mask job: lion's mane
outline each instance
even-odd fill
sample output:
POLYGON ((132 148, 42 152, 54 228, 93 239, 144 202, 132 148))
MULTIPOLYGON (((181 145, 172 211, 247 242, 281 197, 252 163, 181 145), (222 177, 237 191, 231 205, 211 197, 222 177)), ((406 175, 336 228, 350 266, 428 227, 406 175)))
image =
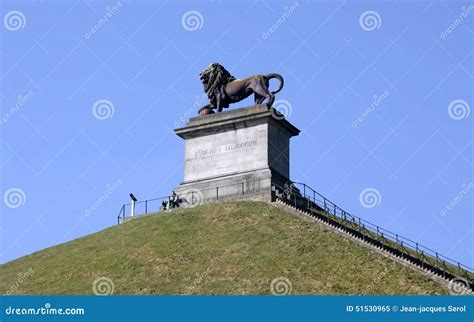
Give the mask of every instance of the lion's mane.
POLYGON ((216 100, 216 96, 225 97, 225 86, 236 78, 230 74, 223 66, 217 63, 213 63, 205 70, 200 75, 205 75, 209 78, 206 84, 204 84, 204 90, 211 102, 211 104, 214 104, 216 100))

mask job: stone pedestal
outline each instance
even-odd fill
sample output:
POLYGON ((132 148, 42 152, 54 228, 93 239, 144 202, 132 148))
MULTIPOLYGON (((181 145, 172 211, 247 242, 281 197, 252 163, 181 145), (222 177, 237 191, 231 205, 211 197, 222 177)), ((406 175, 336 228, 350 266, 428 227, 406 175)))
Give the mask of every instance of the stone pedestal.
POLYGON ((269 201, 273 199, 275 187, 282 187, 289 179, 289 152, 290 138, 299 134, 299 130, 286 120, 283 116, 273 109, 268 109, 265 104, 191 118, 184 127, 175 129, 176 134, 185 140, 185 155, 184 180, 175 190, 182 201, 182 207, 191 206, 214 201, 247 199, 269 201))

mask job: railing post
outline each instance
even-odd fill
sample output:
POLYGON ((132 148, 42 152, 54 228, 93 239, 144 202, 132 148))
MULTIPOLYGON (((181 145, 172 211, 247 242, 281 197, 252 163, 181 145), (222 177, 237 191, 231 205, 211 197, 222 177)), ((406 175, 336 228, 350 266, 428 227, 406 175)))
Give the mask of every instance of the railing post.
POLYGON ((191 204, 194 205, 194 191, 191 191, 192 196, 191 197, 191 204))
POLYGON ((424 269, 424 252, 425 251, 421 250, 421 259, 422 269, 424 269))
POLYGON ((134 217, 135 213, 135 202, 133 199, 131 202, 131 212, 130 216, 133 217, 134 217))
POLYGON ((148 200, 145 200, 145 214, 147 214, 147 204, 148 200))
POLYGON ((305 197, 307 201, 307 209, 311 208, 310 207, 310 198, 308 195, 307 197, 305 193, 305 197))
POLYGON ((216 195, 218 201, 219 198, 219 187, 216 187, 216 195))
POLYGON ((242 182, 242 195, 244 195, 244 182, 242 182))
POLYGON ((399 245, 398 234, 396 234, 396 238, 397 250, 400 251, 399 249, 399 245))

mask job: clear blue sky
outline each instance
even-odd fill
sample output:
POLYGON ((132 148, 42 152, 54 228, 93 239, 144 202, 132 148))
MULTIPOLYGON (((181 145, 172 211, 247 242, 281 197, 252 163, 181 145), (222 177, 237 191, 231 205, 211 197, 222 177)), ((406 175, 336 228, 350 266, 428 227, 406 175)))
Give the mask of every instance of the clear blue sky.
MULTIPOLYGON (((473 9, 468 2, 448 1, 176 1, 15 1, 2 1, 1 62, 1 179, 2 185, 0 262, 4 262, 114 225, 121 204, 127 202, 129 191, 141 199, 163 196, 180 183, 183 175, 183 141, 172 132, 203 92, 198 75, 209 63, 219 61, 237 78, 259 73, 279 72, 285 77, 285 87, 276 97, 290 103, 288 119, 303 132, 291 142, 291 177, 307 183, 351 213, 417 241, 473 267, 473 116, 470 110, 473 105, 473 9), (376 203, 361 203, 361 193, 369 188, 375 189, 376 203), (91 213, 86 210, 99 199, 99 208, 91 213), (110 195, 106 194, 107 184, 117 186, 110 195), (109 105, 92 107, 100 100, 107 100, 109 105)), ((249 99, 234 106, 249 106, 253 101, 249 99)))

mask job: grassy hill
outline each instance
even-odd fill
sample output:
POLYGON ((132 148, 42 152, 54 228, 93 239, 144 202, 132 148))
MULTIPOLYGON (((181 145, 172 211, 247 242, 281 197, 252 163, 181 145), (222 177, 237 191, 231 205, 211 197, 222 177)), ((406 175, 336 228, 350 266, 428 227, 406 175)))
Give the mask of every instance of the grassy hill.
POLYGON ((93 294, 94 281, 99 292, 107 292, 105 283, 114 289, 113 294, 270 294, 272 281, 283 281, 292 295, 313 294, 448 294, 446 289, 425 276, 318 225, 311 223, 261 202, 228 202, 156 214, 137 219, 67 243, 46 249, 0 266, 0 292, 16 294, 93 294))

